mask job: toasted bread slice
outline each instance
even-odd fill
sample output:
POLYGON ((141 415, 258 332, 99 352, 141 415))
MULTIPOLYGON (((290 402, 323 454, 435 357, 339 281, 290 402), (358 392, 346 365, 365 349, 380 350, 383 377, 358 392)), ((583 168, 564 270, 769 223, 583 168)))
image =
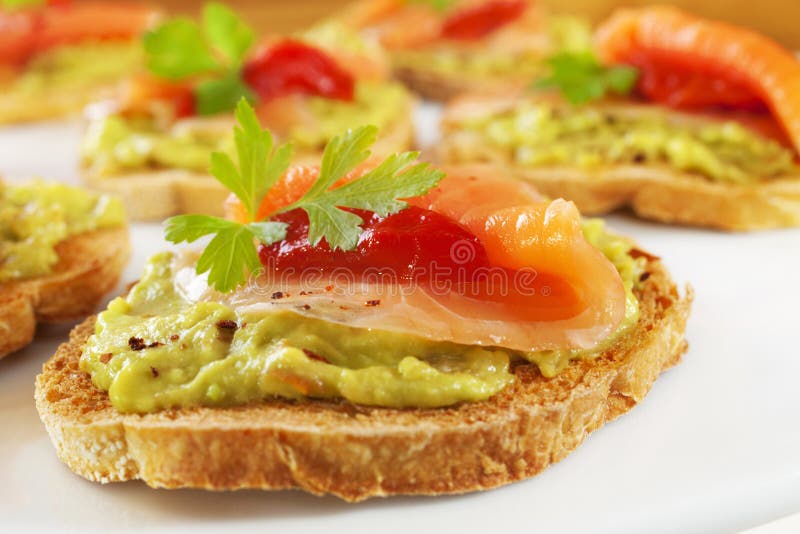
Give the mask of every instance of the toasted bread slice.
POLYGON ((427 99, 442 102, 446 102, 461 94, 472 93, 503 93, 509 91, 516 91, 530 83, 529 79, 515 79, 511 77, 505 79, 488 77, 482 80, 466 77, 457 73, 448 75, 433 70, 403 66, 398 66, 393 69, 394 77, 414 92, 427 99))
POLYGON ((60 459, 78 474, 92 481, 107 482, 141 479, 152 487, 224 490, 247 488, 274 489, 300 488, 315 494, 331 493, 349 501, 398 494, 446 494, 488 489, 533 476, 577 447, 589 433, 641 402, 660 372, 678 362, 687 347, 684 336, 692 291, 682 298, 660 261, 651 259, 640 291, 641 320, 597 359, 576 361, 553 379, 544 378, 531 363, 514 367, 516 382, 488 400, 439 409, 389 409, 318 400, 299 402, 272 400, 229 409, 198 408, 169 410, 146 415, 118 413, 111 405, 107 394, 93 386, 89 375, 79 370, 79 359, 86 340, 94 332, 94 317, 73 330, 71 337, 44 366, 36 382, 36 405, 60 459))
MULTIPOLYGON (((582 213, 589 215, 605 214, 628 205, 640 217, 661 222, 707 227, 732 231, 741 231, 800 226, 800 176, 788 176, 747 184, 738 184, 713 181, 700 175, 678 170, 665 164, 613 165, 589 169, 566 166, 525 167, 515 164, 507 153, 491 146, 477 133, 458 129, 447 111, 442 125, 443 139, 436 149, 436 159, 443 163, 492 163, 505 168, 510 175, 530 182, 541 192, 554 198, 561 197, 574 201, 582 213)), ((494 103, 486 100, 473 100, 468 95, 453 103, 467 110, 470 102, 502 108, 514 100, 504 102, 502 97, 494 103)), ((637 113, 635 105, 628 112, 637 113)))
POLYGON ((130 247, 127 227, 91 231, 72 237, 55 246, 60 259, 50 275, 0 284, 0 358, 24 347, 32 341, 37 323, 50 323, 77 319, 93 313, 103 296, 115 287, 130 254, 130 247))
POLYGON ((0 124, 20 123, 60 118, 79 115, 85 106, 94 100, 105 97, 113 92, 116 84, 105 83, 91 90, 79 89, 52 91, 41 90, 29 93, 9 92, 0 95, 0 124))
MULTIPOLYGON (((223 215, 223 204, 229 193, 217 180, 207 174, 183 170, 145 170, 119 176, 103 177, 95 175, 88 168, 83 175, 84 181, 89 187, 102 192, 111 193, 124 199, 127 213, 132 220, 147 221, 159 221, 170 216, 185 213, 196 213, 219 216, 223 215)), ((382 132, 372 151, 375 156, 385 156, 392 153, 408 150, 413 144, 414 135, 410 102, 408 112, 401 114, 401 118, 382 132)), ((320 164, 322 151, 297 154, 292 161, 297 163, 320 164)))

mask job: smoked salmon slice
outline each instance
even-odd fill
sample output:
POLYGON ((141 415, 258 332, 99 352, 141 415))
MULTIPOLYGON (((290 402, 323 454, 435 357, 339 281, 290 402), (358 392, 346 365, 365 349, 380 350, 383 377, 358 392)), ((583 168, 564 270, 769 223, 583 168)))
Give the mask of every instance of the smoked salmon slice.
POLYGON ((658 6, 620 10, 599 26, 595 36, 596 50, 601 59, 608 63, 626 63, 641 69, 639 88, 645 95, 676 105, 719 105, 748 109, 759 103, 769 108, 791 140, 795 149, 800 153, 800 64, 790 52, 772 40, 753 31, 725 23, 701 18, 672 7, 658 6))
POLYGON ((158 12, 151 8, 139 5, 113 2, 96 2, 88 1, 58 5, 49 5, 29 10, 6 12, 0 11, 0 63, 16 65, 22 63, 35 54, 59 46, 87 42, 135 39, 159 18, 158 12))
POLYGON ((158 13, 152 8, 141 5, 117 2, 85 1, 63 6, 50 7, 42 11, 42 30, 38 38, 38 49, 45 49, 60 45, 88 41, 135 39, 158 19, 158 13))
MULTIPOLYGON (((392 287, 372 280, 346 277, 346 273, 301 280, 264 276, 255 284, 222 296, 197 281, 192 258, 184 261, 175 278, 182 294, 191 301, 206 299, 225 302, 244 311, 266 311, 283 308, 311 317, 353 326, 408 333, 431 339, 465 344, 504 347, 514 350, 591 349, 614 332, 625 316, 625 293, 619 273, 606 257, 583 238, 580 215, 573 203, 562 200, 549 201, 527 184, 498 177, 496 171, 483 167, 445 169, 449 176, 427 195, 409 200, 411 206, 442 214, 469 230, 483 245, 493 268, 479 293, 465 292, 448 285, 444 291, 434 287, 392 287)), ((279 185, 264 203, 271 208, 296 199, 312 184, 315 168, 308 167, 286 173, 287 188, 279 185)), ((233 202, 228 203, 229 214, 243 215, 233 202)), ((453 256, 471 254, 468 248, 452 251, 453 256)))

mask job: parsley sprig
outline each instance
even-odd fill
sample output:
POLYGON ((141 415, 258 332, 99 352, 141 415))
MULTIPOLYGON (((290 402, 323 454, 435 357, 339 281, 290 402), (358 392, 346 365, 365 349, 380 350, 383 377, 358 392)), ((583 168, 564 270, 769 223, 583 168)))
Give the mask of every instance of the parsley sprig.
MULTIPOLYGON (((174 243, 193 242, 205 236, 213 236, 198 260, 196 270, 198 274, 208 272, 209 285, 222 292, 231 291, 243 283, 249 272, 256 272, 260 267, 256 251, 255 241, 269 245, 285 238, 287 225, 282 222, 267 220, 255 221, 256 215, 263 199, 288 168, 291 152, 288 144, 275 148, 270 132, 261 128, 253 108, 243 98, 237 106, 235 114, 238 125, 234 132, 238 166, 227 154, 216 152, 211 157, 211 174, 241 201, 247 213, 249 222, 243 223, 205 215, 183 215, 170 218, 166 223, 166 239, 174 243)), ((332 186, 366 160, 377 137, 377 127, 363 126, 332 139, 325 148, 318 177, 306 193, 297 201, 280 209, 277 213, 298 209, 305 210, 309 219, 308 241, 316 246, 323 238, 332 249, 351 250, 357 246, 362 230, 362 218, 344 208, 370 210, 384 217, 408 207, 403 199, 425 194, 443 178, 444 173, 431 167, 426 163, 416 163, 419 152, 409 152, 392 155, 375 168, 339 187, 332 186)))
POLYGON ((428 5, 438 11, 445 11, 450 8, 454 4, 456 0, 412 0, 413 3, 420 4, 428 5))
POLYGON ((0 8, 10 11, 14 11, 14 10, 42 5, 45 3, 45 0, 0 0, 0 8))
POLYGON ((603 66, 591 52, 564 52, 552 56, 547 62, 550 68, 550 75, 541 79, 534 84, 534 88, 541 89, 558 89, 570 103, 577 105, 601 98, 610 93, 625 95, 630 93, 638 77, 638 70, 632 67, 619 65, 615 66, 603 66))
POLYGON ((255 32, 231 10, 221 3, 211 2, 204 5, 202 16, 202 26, 193 20, 185 17, 177 17, 169 20, 144 35, 143 44, 147 57, 147 67, 156 76, 175 81, 195 77, 203 78, 194 88, 197 112, 204 115, 233 109, 241 97, 253 99, 252 93, 241 77, 241 69, 247 54, 255 40, 255 32))

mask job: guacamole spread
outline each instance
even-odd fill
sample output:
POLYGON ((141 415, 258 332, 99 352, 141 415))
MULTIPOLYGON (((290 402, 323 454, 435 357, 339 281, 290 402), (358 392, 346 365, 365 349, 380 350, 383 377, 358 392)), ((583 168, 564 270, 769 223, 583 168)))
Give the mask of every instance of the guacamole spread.
POLYGON ((540 102, 527 102, 501 114, 469 119, 458 127, 463 130, 479 133, 491 146, 507 152, 509 157, 519 165, 533 167, 548 165, 568 165, 591 169, 611 164, 636 164, 663 163, 681 171, 692 172, 711 180, 732 183, 750 183, 754 181, 798 172, 793 151, 733 121, 696 120, 677 123, 657 108, 645 114, 629 115, 593 107, 566 107, 540 102))
MULTIPOLYGON (((596 353, 566 351, 526 354, 507 350, 433 341, 407 334, 350 327, 306 317, 285 310, 246 315, 217 302, 188 303, 175 290, 172 253, 162 253, 151 259, 140 282, 123 298, 117 298, 98 316, 95 333, 88 341, 81 358, 81 368, 90 374, 96 387, 108 391, 113 407, 124 412, 148 412, 174 407, 239 405, 274 397, 290 398, 342 398, 357 404, 397 407, 436 407, 489 398, 512 382, 511 363, 525 359, 537 363, 545 376, 553 376, 573 359, 591 357, 596 353)), ((619 269, 629 296, 626 318, 618 333, 635 324, 638 318, 638 303, 632 291, 641 274, 644 259, 633 259, 628 242, 604 232, 601 221, 590 221, 585 224, 585 236, 599 247, 619 269)))
POLYGON ((11 185, 0 183, 0 282, 49 274, 59 259, 54 246, 71 236, 98 229, 125 225, 125 214, 121 203, 118 199, 102 195, 96 195, 81 189, 59 184, 50 184, 42 182, 35 182, 23 185, 11 185))
MULTIPOLYGON (((206 121, 184 120, 165 130, 146 119, 130 119, 117 115, 111 115, 90 125, 82 146, 83 163, 100 176, 111 177, 142 169, 178 169, 207 173, 210 153, 214 151, 233 152, 232 124, 221 119, 218 127, 209 128, 206 121)), ((310 115, 309 120, 290 128, 287 138, 300 151, 321 149, 330 139, 356 124, 373 124, 382 129, 409 112, 409 95, 401 85, 391 82, 359 82, 356 86, 356 94, 352 103, 318 97, 308 97, 306 109, 310 115)))
POLYGON ((44 98, 44 94, 58 94, 62 93, 77 94, 108 84, 113 83, 127 75, 142 62, 142 53, 138 42, 97 42, 74 45, 60 46, 36 55, 9 87, 3 88, 9 95, 32 100, 44 98))
POLYGON ((545 20, 543 42, 530 47, 521 47, 517 50, 511 51, 504 47, 491 48, 480 43, 475 47, 463 46, 453 46, 449 43, 424 48, 397 50, 392 53, 392 61, 396 67, 436 73, 445 76, 456 76, 479 81, 490 80, 494 77, 509 77, 525 81, 530 81, 544 74, 547 68, 544 59, 560 52, 574 52, 588 50, 591 46, 591 28, 585 20, 569 16, 550 16, 545 20))

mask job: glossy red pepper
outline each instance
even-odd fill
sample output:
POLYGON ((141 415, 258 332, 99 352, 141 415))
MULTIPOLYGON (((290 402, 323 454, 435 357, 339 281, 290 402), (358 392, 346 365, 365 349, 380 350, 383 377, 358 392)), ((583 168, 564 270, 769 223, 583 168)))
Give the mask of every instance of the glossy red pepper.
POLYGON ((444 22, 442 28, 442 37, 450 39, 465 40, 474 40, 482 38, 521 17, 528 5, 527 0, 489 0, 489 1, 462 9, 449 16, 444 22))
POLYGON ((333 99, 349 101, 353 99, 355 82, 351 74, 338 65, 336 61, 319 49, 295 40, 287 39, 261 52, 244 66, 243 73, 244 80, 263 101, 286 95, 297 93, 315 95, 333 99))
POLYGON ((35 52, 37 44, 36 33, 41 29, 41 18, 39 12, 29 11, 8 12, 0 12, 0 64, 18 66, 22 64, 35 52))
POLYGON ((646 57, 638 58, 630 63, 640 70, 638 85, 638 91, 649 100, 678 108, 713 108, 736 109, 750 111, 765 111, 766 107, 761 98, 743 81, 698 69, 697 65, 683 65, 666 55, 662 56, 651 53, 646 57))
POLYGON ((381 217, 366 211, 355 211, 364 220, 363 231, 356 249, 349 251, 332 251, 324 240, 314 247, 308 243, 308 218, 303 210, 293 210, 270 219, 289 223, 286 239, 271 246, 259 246, 259 257, 264 267, 273 272, 294 272, 297 276, 310 271, 329 274, 336 269, 344 269, 357 276, 366 273, 381 274, 383 281, 426 283, 436 276, 438 282, 471 276, 477 270, 491 266, 484 247, 474 235, 444 215, 417 207, 410 207, 387 217, 381 217))

